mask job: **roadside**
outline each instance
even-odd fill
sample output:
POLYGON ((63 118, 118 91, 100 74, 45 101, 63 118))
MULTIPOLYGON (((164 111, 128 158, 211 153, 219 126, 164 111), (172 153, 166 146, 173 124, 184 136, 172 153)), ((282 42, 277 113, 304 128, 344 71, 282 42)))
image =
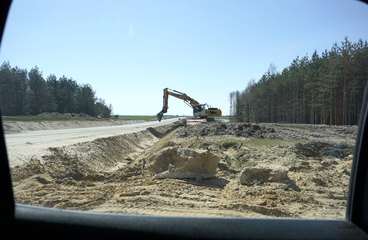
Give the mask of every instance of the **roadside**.
POLYGON ((32 121, 12 121, 6 120, 3 122, 3 126, 5 134, 11 134, 23 132, 28 131, 51 130, 63 129, 82 128, 92 127, 111 126, 117 125, 128 124, 132 122, 137 122, 135 121, 128 121, 106 120, 80 120, 58 121, 42 121, 38 122, 32 121))
POLYGON ((10 134, 23 132, 28 131, 50 130, 65 129, 82 128, 95 127, 112 126, 128 124, 134 123, 145 122, 151 119, 153 119, 146 116, 120 116, 117 118, 96 118, 86 114, 64 113, 44 113, 34 116, 2 116, 3 127, 5 134, 10 134))
MULTIPOLYGON (((134 121, 129 124, 125 124, 108 126, 97 126, 92 121, 93 127, 75 128, 66 128, 50 130, 44 130, 26 131, 10 134, 5 134, 5 140, 11 167, 30 161, 33 158, 41 158, 42 156, 50 154, 50 148, 61 147, 86 142, 90 142, 100 138, 105 138, 138 132, 144 130, 149 127, 158 127, 176 121, 173 119, 169 119, 161 122, 150 122, 146 121, 140 122, 134 121)), ((42 122, 37 123, 47 127, 53 126, 42 122)))

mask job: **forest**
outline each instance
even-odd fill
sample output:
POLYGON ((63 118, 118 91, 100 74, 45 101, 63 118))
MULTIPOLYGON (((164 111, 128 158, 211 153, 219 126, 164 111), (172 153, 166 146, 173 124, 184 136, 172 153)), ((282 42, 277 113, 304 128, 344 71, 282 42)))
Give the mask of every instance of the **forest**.
POLYGON ((11 67, 10 62, 4 62, 0 68, 0 100, 2 115, 7 116, 36 115, 45 112, 74 113, 84 113, 95 117, 99 116, 104 117, 110 117, 112 110, 112 105, 107 106, 104 100, 96 97, 95 92, 89 84, 79 84, 71 78, 63 76, 58 78, 53 74, 49 75, 46 79, 43 78, 42 73, 37 67, 32 68, 29 72, 25 69, 21 69, 17 67, 11 67))
POLYGON ((244 90, 230 93, 230 112, 233 120, 237 121, 254 122, 285 123, 323 124, 332 125, 358 125, 364 92, 368 79, 368 41, 359 40, 352 43, 346 36, 340 44, 335 43, 330 50, 325 50, 319 54, 315 50, 311 56, 297 57, 290 64, 280 72, 276 71, 276 67, 272 64, 259 80, 251 80, 244 90))

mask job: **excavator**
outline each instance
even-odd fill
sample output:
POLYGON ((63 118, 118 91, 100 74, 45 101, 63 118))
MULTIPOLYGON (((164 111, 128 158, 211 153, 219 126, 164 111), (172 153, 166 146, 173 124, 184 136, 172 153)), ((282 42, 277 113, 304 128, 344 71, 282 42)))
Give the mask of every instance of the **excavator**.
POLYGON ((213 121, 215 116, 216 117, 220 117, 222 114, 221 109, 209 107, 207 103, 203 104, 201 104, 196 100, 190 97, 186 94, 172 89, 167 88, 163 88, 163 107, 161 111, 157 114, 157 117, 158 121, 161 121, 163 114, 167 112, 168 108, 168 99, 169 95, 183 100, 186 104, 193 108, 193 116, 196 118, 205 119, 208 121, 213 121))

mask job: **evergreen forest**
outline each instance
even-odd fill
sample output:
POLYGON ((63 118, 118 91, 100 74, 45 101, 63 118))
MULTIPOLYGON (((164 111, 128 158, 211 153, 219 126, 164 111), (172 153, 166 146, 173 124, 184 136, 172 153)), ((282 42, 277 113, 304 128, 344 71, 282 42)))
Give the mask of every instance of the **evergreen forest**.
POLYGON ((316 124, 339 125, 358 125, 364 92, 368 79, 368 41, 359 40, 353 43, 346 37, 340 44, 335 43, 330 50, 326 50, 319 54, 315 50, 312 56, 296 57, 291 64, 280 72, 276 71, 276 67, 272 64, 259 80, 251 80, 244 90, 230 93, 230 114, 235 121, 280 123, 316 124))
POLYGON ((99 116, 104 117, 110 117, 112 110, 112 105, 107 106, 104 100, 97 98, 94 89, 88 84, 79 84, 71 78, 63 76, 58 78, 53 73, 44 79, 41 71, 36 67, 32 68, 29 72, 25 69, 21 69, 17 67, 12 67, 9 62, 4 62, 0 68, 0 100, 2 115, 7 116, 35 115, 46 112, 71 113, 84 113, 95 117, 99 116))

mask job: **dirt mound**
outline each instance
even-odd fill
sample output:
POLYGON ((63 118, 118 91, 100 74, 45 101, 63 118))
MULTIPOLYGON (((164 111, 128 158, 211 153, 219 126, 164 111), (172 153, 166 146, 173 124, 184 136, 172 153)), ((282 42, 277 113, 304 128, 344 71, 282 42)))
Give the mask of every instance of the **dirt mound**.
POLYGON ((353 152, 353 146, 349 145, 345 143, 331 143, 319 141, 313 141, 308 143, 302 144, 304 143, 299 143, 295 145, 295 150, 298 155, 310 158, 310 157, 315 158, 328 157, 343 158, 348 156, 352 154, 353 152))
POLYGON ((188 178, 203 179, 211 178, 215 177, 218 164, 220 159, 215 155, 207 151, 203 150, 195 150, 184 148, 169 147, 163 149, 153 156, 153 158, 148 160, 150 164, 148 165, 147 169, 155 174, 154 178, 175 178, 184 179, 188 178))
POLYGON ((324 125, 302 124, 269 124, 263 123, 259 125, 275 129, 275 131, 272 136, 279 139, 301 139, 313 141, 319 141, 321 138, 323 141, 336 142, 341 142, 346 141, 350 144, 355 144, 355 138, 358 130, 357 126, 332 126, 324 125))
POLYGON ((180 130, 179 135, 181 137, 205 136, 215 136, 228 135, 232 135, 240 137, 248 137, 261 138, 268 137, 272 138, 272 134, 276 131, 272 128, 264 127, 256 124, 240 123, 208 123, 206 124, 200 124, 188 126, 180 130))
POLYGON ((52 154, 44 157, 45 162, 43 165, 47 173, 56 181, 60 183, 67 181, 79 181, 87 179, 99 178, 103 178, 103 171, 95 171, 92 164, 90 165, 86 163, 83 159, 79 158, 78 155, 71 152, 66 149, 68 148, 55 148, 51 149, 52 154))
POLYGON ((34 175, 41 174, 45 173, 46 171, 45 167, 41 163, 39 159, 31 159, 30 161, 25 163, 22 165, 12 168, 12 180, 17 182, 34 175))

